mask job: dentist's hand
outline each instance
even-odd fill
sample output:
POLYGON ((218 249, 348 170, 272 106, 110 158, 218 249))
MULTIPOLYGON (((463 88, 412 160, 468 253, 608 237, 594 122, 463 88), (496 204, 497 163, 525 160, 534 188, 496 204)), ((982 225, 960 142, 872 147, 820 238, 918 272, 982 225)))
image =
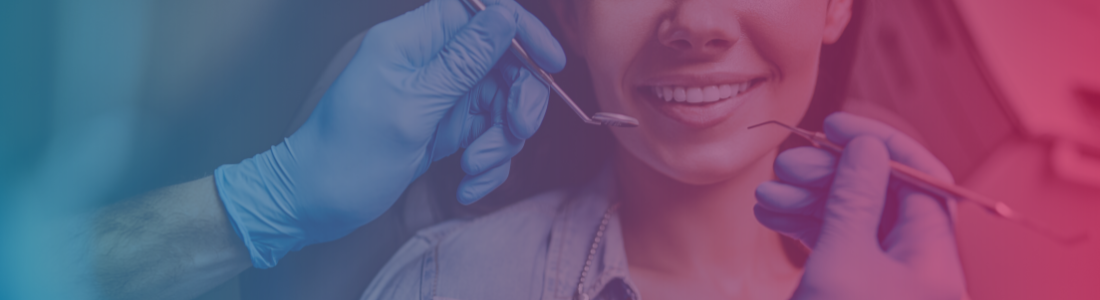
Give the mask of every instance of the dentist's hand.
POLYGON ((464 203, 474 202, 501 184, 508 176, 510 161, 541 123, 549 96, 547 88, 507 52, 512 39, 517 37, 535 61, 550 73, 560 71, 566 62, 562 49, 543 24, 512 0, 486 0, 487 9, 474 15, 459 0, 434 0, 417 9, 371 28, 355 56, 326 93, 305 124, 282 143, 238 164, 221 166, 215 173, 217 187, 235 230, 249 248, 254 267, 268 268, 289 251, 311 244, 338 239, 377 217, 391 206, 410 183, 428 169, 431 163, 466 148, 461 161, 467 175, 460 185, 457 197, 464 203))
POLYGON ((934 156, 909 137, 881 123, 844 113, 837 113, 826 119, 825 132, 829 140, 846 147, 840 156, 825 150, 807 147, 791 149, 779 155, 775 164, 777 179, 758 186, 755 213, 760 222, 771 229, 800 240, 814 250, 806 263, 803 278, 792 299, 961 299, 964 294, 964 283, 947 202, 890 177, 889 159, 894 160, 945 180, 952 181, 950 173, 934 156))

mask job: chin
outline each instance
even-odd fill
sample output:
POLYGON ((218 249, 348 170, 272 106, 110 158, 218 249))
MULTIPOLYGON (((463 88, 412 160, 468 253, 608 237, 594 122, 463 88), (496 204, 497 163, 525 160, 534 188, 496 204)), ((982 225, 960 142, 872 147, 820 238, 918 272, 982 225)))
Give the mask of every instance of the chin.
POLYGON ((700 186, 710 185, 732 180, 749 171, 764 153, 749 156, 733 155, 730 147, 711 147, 711 149, 673 153, 668 153, 661 158, 660 162, 650 163, 651 167, 666 176, 676 181, 686 184, 700 186))

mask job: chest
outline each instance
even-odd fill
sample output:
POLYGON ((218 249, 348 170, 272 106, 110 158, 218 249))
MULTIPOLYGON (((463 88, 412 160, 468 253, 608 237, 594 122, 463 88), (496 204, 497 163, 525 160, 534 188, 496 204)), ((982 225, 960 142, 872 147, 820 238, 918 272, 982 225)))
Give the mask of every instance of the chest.
POLYGON ((800 274, 790 274, 733 278, 677 276, 669 276, 655 272, 632 269, 631 276, 639 292, 640 299, 649 300, 695 299, 706 300, 773 300, 789 299, 799 282, 800 274))

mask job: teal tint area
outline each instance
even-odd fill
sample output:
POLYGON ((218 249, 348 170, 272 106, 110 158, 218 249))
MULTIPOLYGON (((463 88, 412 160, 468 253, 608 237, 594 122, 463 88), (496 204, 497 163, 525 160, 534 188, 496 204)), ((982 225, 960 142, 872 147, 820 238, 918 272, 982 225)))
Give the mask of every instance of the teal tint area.
POLYGON ((18 299, 23 294, 16 281, 22 274, 16 271, 18 262, 11 258, 15 251, 10 251, 9 244, 13 244, 13 229, 20 225, 6 220, 12 217, 11 211, 16 205, 10 192, 15 188, 15 180, 29 171, 40 157, 49 136, 52 118, 52 99, 51 77, 53 73, 53 50, 55 22, 54 14, 55 6, 53 1, 4 1, 0 2, 0 205, 1 229, 0 268, 0 299, 18 299))
MULTIPOLYGON (((160 188, 210 175, 217 166, 237 162, 280 142, 299 107, 334 54, 346 41, 374 24, 419 6, 424 1, 308 1, 274 0, 221 1, 60 0, 0 0, 0 299, 94 299, 97 294, 86 253, 91 213, 98 208, 160 188)), ((220 296, 206 299, 233 299, 220 296)))
POLYGON ((27 170, 38 157, 45 144, 51 121, 51 81, 53 61, 54 17, 54 1, 2 1, 0 5, 0 100, 0 157, 0 187, 6 187, 16 174, 27 170))
POLYGON ((141 1, 87 2, 79 1, 33 2, 8 3, 14 7, 3 10, 13 18, 5 18, 5 42, 12 53, 4 53, 3 61, 11 67, 4 68, 5 96, 4 140, 13 142, 4 148, 3 159, 4 238, 1 259, 4 263, 6 292, 15 299, 56 298, 80 299, 94 296, 93 287, 79 278, 88 272, 87 261, 79 255, 85 252, 82 232, 89 225, 81 221, 107 191, 116 183, 125 166, 132 139, 135 104, 145 63, 146 7, 141 1))

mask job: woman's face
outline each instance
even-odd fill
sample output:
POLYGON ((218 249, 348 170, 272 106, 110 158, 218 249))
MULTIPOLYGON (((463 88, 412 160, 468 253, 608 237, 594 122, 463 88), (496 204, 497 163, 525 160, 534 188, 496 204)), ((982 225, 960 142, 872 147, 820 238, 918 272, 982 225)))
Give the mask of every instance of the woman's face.
POLYGON ((806 111, 814 89, 821 46, 838 40, 850 16, 851 0, 557 0, 559 18, 566 27, 567 39, 574 50, 587 61, 601 110, 629 115, 639 119, 640 127, 611 129, 623 150, 655 170, 681 182, 692 184, 711 184, 730 179, 775 149, 788 133, 777 128, 746 129, 750 125, 773 120, 796 125, 806 111))

